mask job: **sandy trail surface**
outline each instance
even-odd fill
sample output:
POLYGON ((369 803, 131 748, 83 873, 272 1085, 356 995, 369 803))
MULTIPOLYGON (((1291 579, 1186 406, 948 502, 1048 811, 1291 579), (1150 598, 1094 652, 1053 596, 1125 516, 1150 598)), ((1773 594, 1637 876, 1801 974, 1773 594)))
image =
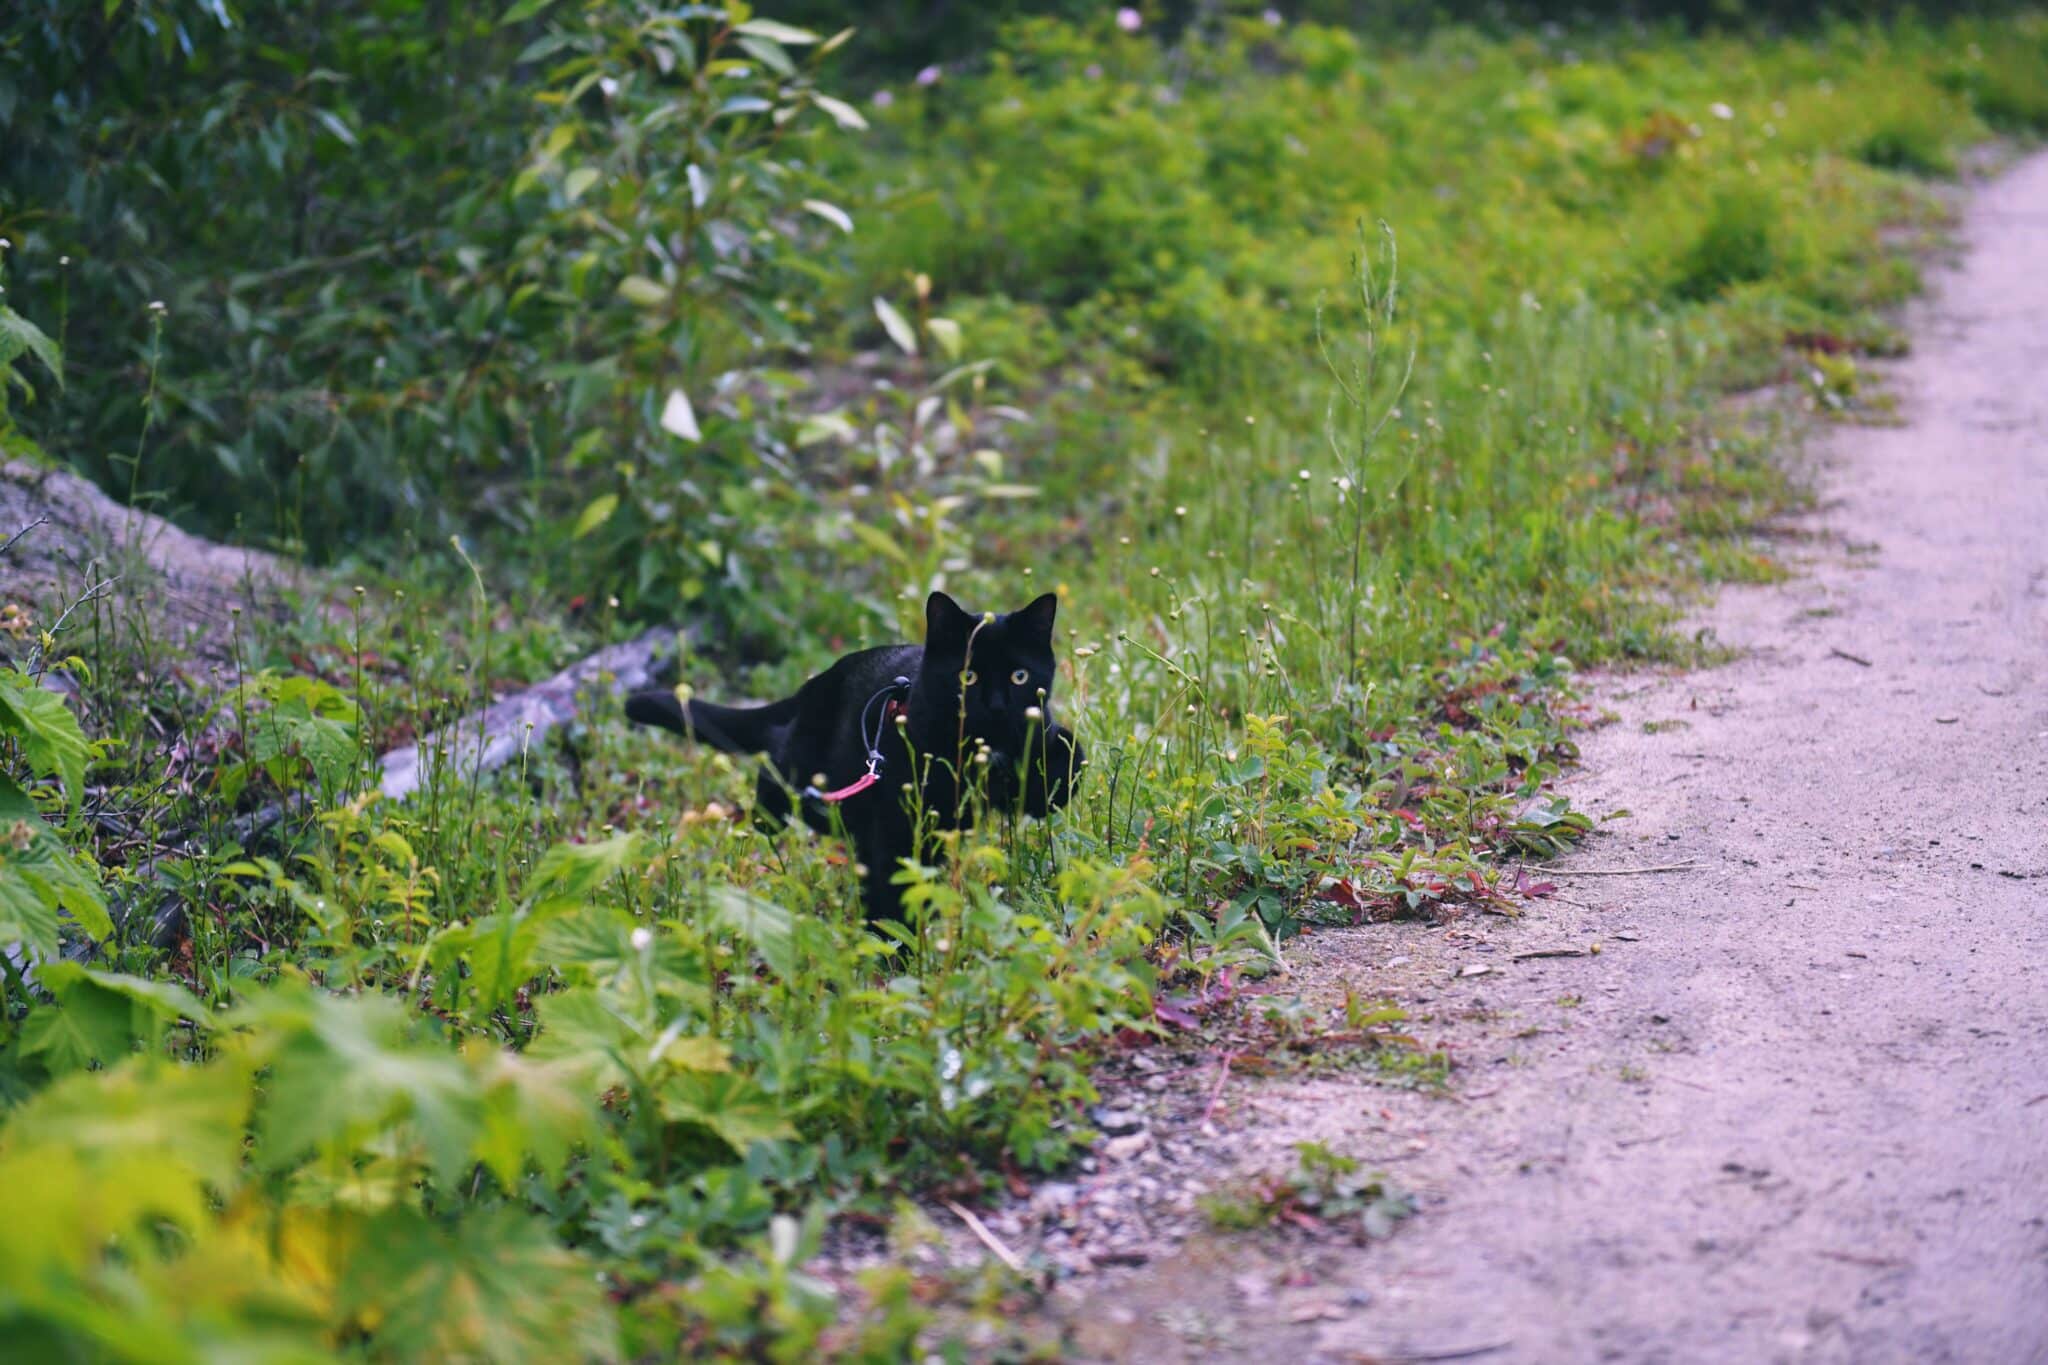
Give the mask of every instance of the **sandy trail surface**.
POLYGON ((1233 1149, 1246 1169, 1285 1167, 1289 1144, 1310 1136, 1386 1169, 1421 1194, 1423 1211, 1386 1244, 1307 1251, 1206 1233, 1137 1270, 1084 1277, 1053 1298, 1076 1357, 1143 1360, 2048 1362, 2048 156, 2035 155, 1980 191, 1965 210, 1959 255, 1908 320, 1914 351, 1891 375, 1903 423, 1829 431, 1808 560, 1790 584, 1728 591, 1700 618, 1740 659, 1704 672, 1618 679, 1601 701, 1620 718, 1590 735, 1570 792, 1593 815, 1629 810, 1565 867, 1692 865, 1655 876, 1557 878, 1575 904, 1540 900, 1526 918, 1431 931, 1389 925, 1309 937, 1291 952, 1303 992, 1394 988, 1459 1057, 1458 1099, 1404 1094, 1341 1077, 1268 1084, 1230 1098, 1233 1149), (1517 952, 1598 943, 1597 956, 1516 960, 1517 952))

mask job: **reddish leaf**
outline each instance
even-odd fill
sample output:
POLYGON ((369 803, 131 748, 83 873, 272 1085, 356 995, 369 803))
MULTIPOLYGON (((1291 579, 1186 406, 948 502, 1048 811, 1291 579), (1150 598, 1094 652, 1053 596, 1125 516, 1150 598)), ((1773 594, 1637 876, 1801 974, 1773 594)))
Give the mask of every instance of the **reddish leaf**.
POLYGON ((1356 911, 1364 909, 1366 902, 1350 879, 1333 879, 1319 888, 1315 894, 1315 899, 1334 904, 1356 911))
POLYGON ((1281 1211, 1278 1217, 1282 1220, 1292 1223, 1308 1232, 1320 1232, 1324 1225, 1320 1219, 1298 1208, 1289 1208, 1281 1211))

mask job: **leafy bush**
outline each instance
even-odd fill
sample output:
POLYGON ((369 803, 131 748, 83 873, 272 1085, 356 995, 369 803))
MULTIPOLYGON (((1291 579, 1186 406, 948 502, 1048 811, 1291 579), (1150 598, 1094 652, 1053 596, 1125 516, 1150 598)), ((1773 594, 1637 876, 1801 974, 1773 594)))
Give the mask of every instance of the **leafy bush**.
POLYGON ((2048 128, 2048 94, 2037 74, 2047 36, 2037 30, 1999 33, 1993 41, 1976 40, 1965 43, 1965 55, 1942 73, 1941 79, 1951 89, 1966 97, 1979 116, 1993 127, 2017 133, 2037 133, 2048 128))
POLYGON ((38 316, 55 317, 81 382, 31 424, 42 445, 124 491, 163 498, 204 528, 291 542, 324 559, 344 552, 377 523, 424 538, 495 525, 569 549, 565 575, 603 573, 627 597, 663 612, 728 582, 718 539, 759 459, 789 453, 775 407, 736 389, 751 365, 797 348, 817 254, 850 224, 809 166, 811 143, 863 118, 816 86, 811 67, 834 43, 736 7, 681 10, 626 0, 554 14, 554 5, 383 8, 346 17, 260 0, 239 12, 171 0, 101 9, 52 3, 0 50, 0 127, 21 152, 0 176, 0 231, 15 235, 17 292, 38 316), (154 358, 140 333, 149 301, 165 301, 173 319, 154 358), (129 398, 144 360, 163 391, 148 415, 129 398))
MULTIPOLYGON (((2039 23, 1839 28, 1825 42, 1441 31, 1411 49, 1376 48, 1346 30, 1238 14, 1185 27, 1030 24, 973 80, 954 70, 852 111, 818 88, 813 43, 737 10, 442 6, 445 34, 402 5, 317 25, 304 8, 251 5, 228 32, 214 6, 42 7, 4 61, 12 88, 74 97, 0 106, 37 155, 7 163, 8 298, 51 337, 6 314, 13 444, 196 498, 363 552, 368 590, 282 625, 238 621, 223 681, 160 657, 141 623, 0 609, 17 667, 0 673, 1 836, 0 1168, 19 1207, 0 1237, 0 1330, 37 1356, 651 1356, 893 1359, 940 1348, 908 1271, 827 1283, 810 1265, 834 1219, 879 1223, 935 1184, 964 1196, 1069 1161, 1085 1144, 1098 1050, 1185 1025, 1168 992, 1259 969, 1299 925, 1513 908, 1519 860, 1556 853, 1590 825, 1553 790, 1573 743, 1562 696, 1576 661, 1684 655, 1661 590, 1774 567, 1744 532, 1790 497, 1764 433, 1717 419, 1724 387, 1798 379, 1808 355, 1892 344, 1873 311, 1913 285, 1880 229, 1939 220, 1924 189, 1857 156, 1896 127, 1957 148, 2048 63, 2039 23), (764 696, 854 644, 900 636, 933 585, 991 603, 1061 595, 1063 716, 1086 734, 1094 769, 1060 819, 954 836, 942 867, 902 869, 912 913, 901 933, 866 931, 839 843, 753 828, 740 764, 631 733, 601 704, 490 779, 438 762, 408 803, 375 799, 369 761, 613 633, 632 609, 711 622, 684 682, 764 696), (385 517, 486 534, 440 558, 377 540, 385 517), (181 909, 190 937, 160 951, 142 927, 162 904, 181 909), (98 744, 47 683, 62 666, 98 744), (771 656, 742 683, 732 654, 771 656)), ((1340 1155, 1307 1151, 1246 1213, 1385 1231, 1406 1205, 1340 1155)))
POLYGON ((1952 173, 1956 165, 1947 143, 1954 120, 1934 116, 1926 108, 1903 109, 1863 139, 1856 151, 1858 157, 1869 164, 1887 169, 1929 176, 1944 176, 1952 173))
POLYGON ((1776 269, 1782 234, 1781 214, 1774 197, 1761 191, 1724 191, 1713 200, 1697 238, 1680 260, 1672 291, 1681 299, 1698 300, 1713 298, 1733 286, 1767 279, 1776 269))
MULTIPOLYGON (((75 818, 83 795, 91 748, 76 719, 56 693, 43 688, 37 675, 10 667, 0 671, 0 738, 29 777, 54 780, 60 785, 52 792, 0 770, 0 921, 0 949, 10 953, 10 966, 57 956, 64 919, 94 939, 105 938, 113 929, 95 869, 88 858, 81 858, 45 819, 44 806, 58 804, 75 818)), ((29 1046, 32 1052, 53 1046, 47 1030, 29 1046)))

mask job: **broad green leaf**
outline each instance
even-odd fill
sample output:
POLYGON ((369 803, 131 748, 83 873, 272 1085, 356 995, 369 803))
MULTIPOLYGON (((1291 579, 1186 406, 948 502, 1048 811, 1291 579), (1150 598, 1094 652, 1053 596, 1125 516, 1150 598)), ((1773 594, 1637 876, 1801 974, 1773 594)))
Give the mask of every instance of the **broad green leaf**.
POLYGON ((898 310, 885 299, 876 296, 873 301, 874 312, 894 343, 908 355, 918 355, 919 348, 915 331, 898 310))
POLYGON ((762 38, 790 46, 798 46, 819 43, 819 35, 807 30, 768 19, 754 18, 734 26, 734 32, 741 35, 762 38))
POLYGON ((522 22, 539 14, 551 7, 555 0, 517 0, 498 21, 501 27, 509 26, 522 22))
POLYGON ((34 355, 51 373, 61 388, 63 384, 62 354, 56 343, 32 323, 8 306, 0 303, 0 370, 25 353, 34 355))
POLYGON ((542 931, 538 956, 572 981, 586 981, 611 988, 606 998, 632 1018, 651 1020, 662 1016, 670 1000, 699 1015, 709 1006, 709 977, 702 954, 675 934, 653 930, 613 907, 594 905, 578 909, 548 923, 542 931))
POLYGON ((693 408, 687 395, 680 389, 673 389, 667 394, 660 420, 663 429, 680 438, 694 443, 701 440, 701 434, 693 408))
POLYGON ((307 714, 341 722, 354 722, 358 712, 354 701, 338 688, 320 677, 293 675, 265 675, 261 685, 263 694, 275 703, 296 708, 307 714))
POLYGON ((182 986, 172 981, 156 981, 93 969, 74 962, 59 960, 40 965, 35 979, 57 1002, 34 1009, 22 1027, 23 1055, 41 1056, 54 1073, 61 1074, 93 1063, 110 1064, 128 1055, 137 1041, 153 1041, 161 1036, 163 1023, 182 1017, 209 1029, 213 1023, 203 1005, 182 986))
POLYGON ((927 329, 949 361, 957 360, 962 348, 962 329, 957 321, 944 317, 931 317, 927 323, 927 329))
POLYGON ((591 905, 576 910, 548 923, 542 932, 541 951, 547 962, 573 980, 609 981, 641 956, 630 940, 636 922, 623 911, 608 905, 591 905))
POLYGON ((752 95, 740 95, 729 98, 723 102, 717 112, 719 117, 727 117, 769 112, 774 106, 768 99, 752 95))
MULTIPOLYGON (((97 989, 124 997, 141 1009, 161 1020, 181 1019, 198 1026, 202 1031, 213 1029, 215 1021, 203 1002, 175 980, 154 980, 67 963, 75 968, 81 980, 97 989)), ((58 964, 51 964, 38 974, 45 985, 49 987, 51 970, 58 964)))
MULTIPOLYGON (((42 1005, 32 1010, 21 1026, 20 1043, 23 1056, 39 1057, 54 1076, 83 1070, 93 1063, 108 1064, 129 1054, 133 1049, 132 1005, 120 997, 92 990, 73 990, 58 1003, 42 1005)), ((67 963, 51 963, 37 976, 48 978, 48 967, 76 965, 67 963)))
MULTIPOLYGON (((544 34, 530 42, 518 55, 516 62, 521 65, 540 61, 565 47, 572 45, 576 40, 574 35, 557 31, 544 34)), ((554 0, 538 0, 542 4, 552 3, 554 0)))
POLYGON ((476 1042, 467 1047, 464 1055, 478 1075, 483 1091, 483 1118, 475 1153, 508 1192, 515 1189, 529 1159, 551 1178, 559 1177, 573 1148, 594 1141, 600 1132, 599 1114, 589 1091, 586 1067, 571 1062, 545 1062, 476 1042))
POLYGON ((606 493, 592 500, 583 511, 576 522, 571 538, 579 540, 595 531, 609 520, 619 505, 619 496, 614 493, 606 493))
POLYGON ((645 1038, 640 1028, 608 1007, 602 992, 589 986, 544 995, 535 1005, 541 1028, 525 1054, 533 1059, 562 1061, 584 1068, 598 1090, 607 1089, 630 1078, 629 1062, 644 1054, 645 1038))
POLYGON ((806 416, 800 424, 795 440, 798 447, 806 447, 830 440, 852 440, 858 433, 857 427, 842 409, 806 416))
POLYGON ((620 296, 637 307, 651 309, 665 306, 669 301, 669 291, 653 279, 641 274, 628 274, 616 288, 620 296))
POLYGON ((834 225, 844 232, 850 234, 854 231, 854 223, 850 216, 838 206, 819 199, 804 199, 801 204, 804 209, 834 225))
POLYGON ((544 890, 553 898, 577 900, 587 897, 612 877, 632 866, 643 842, 640 834, 629 832, 591 843, 578 844, 566 843, 553 845, 543 854, 533 872, 529 886, 534 895, 544 890))
POLYGON ((796 75, 797 67, 780 44, 765 38, 742 33, 738 39, 740 47, 778 75, 792 77, 796 75))
POLYGON ((587 1261, 558 1245, 541 1222, 512 1206, 479 1208, 448 1225, 410 1209, 393 1209, 370 1224, 337 1289, 339 1320, 376 1322, 377 1340, 398 1356, 427 1361, 466 1360, 499 1362, 612 1361, 619 1358, 616 1324, 601 1281, 587 1261))
POLYGON ((563 191, 565 200, 573 204, 600 179, 600 172, 596 167, 584 166, 571 171, 563 180, 563 191))
POLYGON ((687 1018, 678 1018, 665 1028, 650 1047, 647 1060, 650 1065, 661 1064, 680 1070, 707 1071, 731 1070, 730 1049, 723 1042, 709 1035, 690 1031, 693 1025, 687 1018))
POLYGON ((475 995, 477 1009, 481 1016, 508 1004, 517 990, 535 975, 534 949, 539 939, 539 925, 517 913, 500 912, 480 918, 461 929, 458 940, 469 968, 467 983, 475 995))
POLYGON ((60 696, 44 688, 26 674, 11 669, 0 673, 0 729, 16 736, 36 773, 60 777, 71 805, 75 807, 83 796, 85 766, 91 750, 77 719, 60 696))
POLYGON ((712 923, 720 930, 743 940, 753 947, 772 970, 785 979, 793 978, 797 972, 796 932, 794 916, 787 910, 730 886, 712 888, 710 898, 712 923))
POLYGON ((20 858, 10 853, 0 864, 0 946, 23 945, 43 959, 54 958, 61 950, 60 904, 55 888, 40 872, 24 865, 20 858))
MULTIPOLYGON (((354 724, 305 713, 299 704, 280 703, 249 722, 246 735, 247 753, 251 762, 267 765, 278 759, 300 758, 310 767, 319 786, 327 792, 338 792, 346 785, 359 754, 354 724)), ((284 777, 277 769, 272 769, 273 776, 284 777)))
POLYGON ((136 1057, 108 1070, 80 1073, 60 1080, 11 1113, 0 1133, 0 1155, 39 1145, 68 1149, 95 1165, 111 1166, 140 1155, 167 1157, 221 1191, 231 1190, 238 1182, 252 1089, 250 1070, 237 1058, 224 1058, 202 1065, 175 1064, 158 1058, 136 1057))
POLYGON ((828 114, 841 128, 852 130, 866 130, 869 126, 868 122, 858 110, 846 102, 834 97, 814 92, 811 97, 813 103, 828 114))
POLYGON ((771 1097, 748 1078, 732 1072, 678 1071, 664 1078, 658 1094, 663 1117, 671 1121, 695 1123, 713 1132, 743 1156, 754 1142, 794 1139, 797 1130, 771 1097))
POLYGON ((315 118, 339 140, 352 149, 358 145, 358 141, 355 133, 340 116, 329 110, 317 109, 314 113, 315 118))
POLYGON ((397 1001, 374 993, 346 999, 303 987, 278 989, 236 1012, 233 1021, 249 1028, 248 1043, 270 1072, 255 1149, 257 1162, 270 1169, 286 1168, 322 1146, 352 1153, 399 1122, 411 1123, 440 1179, 453 1182, 465 1167, 479 1122, 478 1098, 462 1065, 442 1045, 410 1041, 408 1014, 397 1001))
POLYGON ((113 925, 101 895, 96 870, 78 860, 42 819, 33 802, 6 774, 0 774, 0 944, 21 943, 48 959, 60 951, 60 911, 68 913, 81 930, 97 941, 112 935, 113 925))

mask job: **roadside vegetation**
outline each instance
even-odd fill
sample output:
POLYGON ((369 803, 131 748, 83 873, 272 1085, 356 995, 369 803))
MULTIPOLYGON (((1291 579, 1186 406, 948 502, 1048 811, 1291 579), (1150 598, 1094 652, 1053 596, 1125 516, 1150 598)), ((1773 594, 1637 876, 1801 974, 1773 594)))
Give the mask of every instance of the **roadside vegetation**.
MULTIPOLYGON (((909 1200, 979 1198, 1086 1150, 1096 1058, 1201 1023, 1305 926, 1515 907, 1534 861, 1590 827, 1547 788, 1571 752, 1570 675, 1585 664, 1686 657, 1667 627, 1673 593, 1777 569, 1751 532, 1794 497, 1773 412, 1858 404, 1857 358, 1897 348, 1885 314, 1917 285, 1913 252, 1944 220, 1934 185, 1989 139, 2048 129, 2048 26, 2039 15, 1702 34, 1668 29, 1419 27, 1398 41, 1250 7, 1022 19, 926 68, 743 5, 555 4, 329 7, 31 0, 0 41, 0 445, 12 460, 72 467, 197 531, 283 551, 311 567, 281 612, 232 616, 209 660, 170 658, 143 613, 114 613, 93 585, 135 563, 120 545, 53 592, 0 605, 9 669, 0 675, 0 1105, 0 1329, 26 1358, 895 1358, 934 1347, 930 1285, 901 1263, 827 1280, 806 1269, 826 1237, 886 1239, 909 1200), (912 635, 933 587, 989 609, 1060 593, 1061 716, 1088 744, 1092 767, 1059 819, 960 838, 946 867, 915 871, 904 933, 869 933, 839 844, 752 826, 747 767, 630 729, 603 704, 489 777, 436 768, 406 802, 375 797, 375 757, 654 622, 689 627, 679 679, 721 699, 779 695, 843 650, 912 635), (1730 411, 1727 395, 1765 385, 1798 402, 1730 411)), ((1377 1236, 1405 1209, 1341 1156, 1304 1152, 1303 1176, 1245 1206, 1357 1216, 1377 1236)), ((943 1287, 994 1312, 1001 1283, 943 1287)))

